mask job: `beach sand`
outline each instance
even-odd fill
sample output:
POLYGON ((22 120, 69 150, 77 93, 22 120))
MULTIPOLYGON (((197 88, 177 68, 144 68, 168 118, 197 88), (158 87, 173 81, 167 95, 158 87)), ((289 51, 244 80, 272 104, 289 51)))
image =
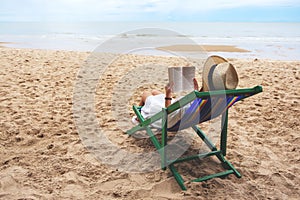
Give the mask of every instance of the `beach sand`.
MULTIPOLYGON (((229 117, 227 158, 242 174, 241 180, 232 175, 222 179, 218 178, 199 183, 187 183, 188 191, 182 191, 169 171, 158 170, 140 173, 133 173, 120 170, 96 159, 94 152, 90 152, 91 147, 84 146, 84 134, 75 126, 74 107, 74 91, 79 72, 87 59, 91 57, 90 53, 78 52, 1 48, 0 91, 0 199, 298 199, 300 195, 300 135, 299 117, 300 105, 300 61, 280 61, 251 59, 229 59, 237 69, 240 78, 239 89, 261 85, 265 91, 236 104, 229 110, 229 117)), ((130 117, 134 115, 130 108, 133 103, 138 103, 138 96, 143 89, 162 89, 166 80, 161 72, 152 71, 151 66, 177 66, 196 65, 197 61, 189 62, 180 58, 133 55, 123 55, 110 62, 116 55, 104 54, 96 62, 99 66, 109 64, 94 89, 95 95, 94 102, 97 122, 109 139, 121 149, 134 152, 145 152, 154 150, 150 140, 129 137, 124 133, 124 129, 132 126, 130 117), (135 88, 132 97, 127 102, 118 102, 118 95, 128 93, 125 88, 135 88), (162 74, 156 78, 161 81, 154 85, 148 83, 149 75, 162 74), (141 85, 126 84, 126 76, 130 77, 141 85), (125 110, 124 116, 117 112, 125 110), (133 69, 142 70, 139 74, 133 69)), ((184 178, 195 177, 202 173, 210 173, 218 169, 213 159, 204 159, 208 162, 191 162, 179 166, 184 178)), ((108 158, 119 160, 112 149, 102 149, 108 158)), ((191 148, 196 151, 198 142, 194 142, 191 148)), ((84 104, 79 109, 86 109, 84 104)), ((198 73, 197 78, 202 76, 198 73)))

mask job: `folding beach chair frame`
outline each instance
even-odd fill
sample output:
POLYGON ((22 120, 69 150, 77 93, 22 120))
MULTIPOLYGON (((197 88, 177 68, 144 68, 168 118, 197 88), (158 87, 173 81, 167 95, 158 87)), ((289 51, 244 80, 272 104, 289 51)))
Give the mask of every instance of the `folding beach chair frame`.
POLYGON ((211 179, 217 177, 222 177, 233 174, 240 179, 241 175, 234 167, 230 162, 225 159, 226 154, 227 138, 228 110, 228 107, 222 115, 221 121, 222 127, 220 139, 220 149, 218 150, 217 148, 197 125, 192 126, 193 129, 197 134, 209 148, 211 151, 207 153, 203 154, 199 154, 176 159, 176 160, 167 160, 166 148, 167 144, 168 134, 167 127, 168 115, 174 111, 193 101, 197 98, 209 98, 217 96, 240 95, 244 96, 238 100, 243 99, 258 93, 262 92, 262 86, 256 86, 256 87, 244 89, 226 90, 222 90, 206 92, 202 92, 194 91, 185 96, 178 101, 165 108, 160 112, 148 119, 144 119, 140 111, 142 107, 133 105, 133 109, 138 118, 140 123, 138 125, 127 131, 127 134, 131 135, 138 131, 142 130, 146 130, 147 134, 149 135, 150 139, 158 151, 160 155, 161 159, 161 166, 164 171, 168 166, 182 190, 186 190, 182 176, 178 172, 175 167, 174 164, 183 162, 199 158, 209 157, 215 155, 220 161, 225 171, 218 173, 191 180, 191 182, 199 182, 211 179), (162 118, 162 128, 161 130, 162 134, 161 143, 153 133, 150 127, 152 123, 162 118))

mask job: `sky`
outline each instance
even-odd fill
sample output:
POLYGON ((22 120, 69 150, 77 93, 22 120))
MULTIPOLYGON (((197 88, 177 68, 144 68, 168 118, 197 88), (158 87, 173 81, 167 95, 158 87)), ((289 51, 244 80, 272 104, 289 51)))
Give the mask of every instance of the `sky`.
POLYGON ((21 21, 71 21, 75 22, 80 21, 158 21, 205 22, 300 22, 300 0, 203 0, 134 0, 0 0, 0 21, 4 22, 21 21))

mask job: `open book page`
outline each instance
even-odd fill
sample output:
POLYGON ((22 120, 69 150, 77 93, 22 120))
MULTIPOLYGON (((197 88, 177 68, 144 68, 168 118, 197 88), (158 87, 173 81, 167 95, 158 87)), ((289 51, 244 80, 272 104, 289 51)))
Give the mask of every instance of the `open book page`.
POLYGON ((178 93, 178 92, 187 91, 191 91, 194 89, 193 84, 193 79, 195 76, 195 67, 170 67, 169 69, 168 67, 169 83, 173 84, 173 92, 178 93))

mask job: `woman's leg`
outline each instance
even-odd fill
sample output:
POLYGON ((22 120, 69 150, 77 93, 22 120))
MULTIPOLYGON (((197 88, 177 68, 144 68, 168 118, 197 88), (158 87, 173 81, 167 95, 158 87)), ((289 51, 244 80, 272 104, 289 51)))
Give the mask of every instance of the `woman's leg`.
POLYGON ((147 98, 152 95, 153 96, 160 94, 162 94, 160 91, 156 90, 152 90, 151 92, 147 91, 144 91, 141 97, 141 99, 139 105, 139 106, 143 106, 144 105, 147 98))
POLYGON ((141 100, 140 101, 139 106, 143 106, 144 105, 147 98, 152 95, 152 93, 148 91, 144 91, 141 96, 141 100))
POLYGON ((157 90, 152 90, 151 92, 153 96, 158 95, 163 93, 157 90))

